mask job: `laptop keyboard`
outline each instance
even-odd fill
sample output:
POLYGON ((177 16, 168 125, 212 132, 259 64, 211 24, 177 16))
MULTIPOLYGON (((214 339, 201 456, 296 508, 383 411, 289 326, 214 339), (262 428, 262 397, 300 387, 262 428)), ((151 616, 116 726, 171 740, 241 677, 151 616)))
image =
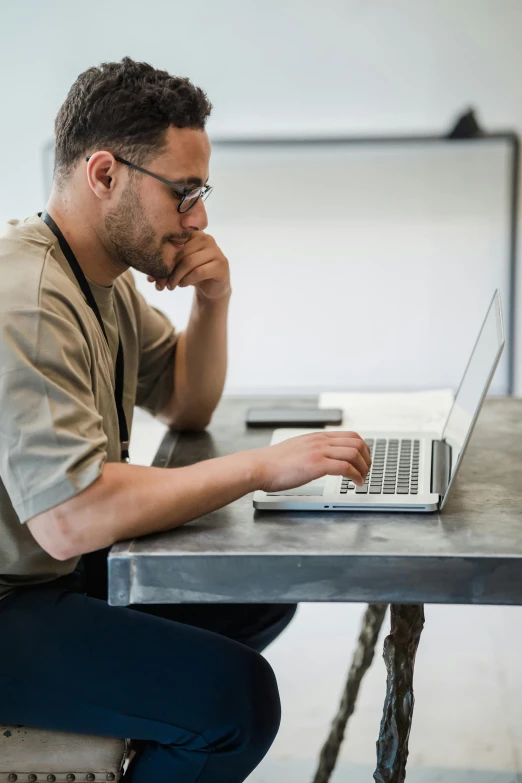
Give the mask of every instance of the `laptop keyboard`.
POLYGON ((418 494, 418 485, 419 463, 420 441, 409 439, 371 439, 366 440, 372 460, 372 466, 366 478, 364 486, 358 488, 350 479, 342 478, 340 494, 386 494, 413 495, 418 494))

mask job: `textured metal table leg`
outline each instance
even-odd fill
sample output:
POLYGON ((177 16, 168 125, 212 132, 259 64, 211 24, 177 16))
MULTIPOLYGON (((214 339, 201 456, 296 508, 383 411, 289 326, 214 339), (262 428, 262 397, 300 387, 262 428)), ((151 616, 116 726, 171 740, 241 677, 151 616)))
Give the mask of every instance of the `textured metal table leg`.
POLYGON ((374 655, 375 647, 386 611, 387 605, 375 605, 369 604, 364 615, 360 634, 345 687, 337 714, 333 721, 329 735, 321 751, 318 767, 312 783, 327 783, 334 768, 343 739, 348 719, 353 712, 362 679, 372 662, 374 655))
POLYGON ((384 642, 384 658, 387 670, 387 689, 377 748, 377 766, 373 776, 375 783, 403 783, 406 776, 406 765, 408 754, 408 743, 414 705, 413 684, 413 672, 416 653, 424 623, 424 605, 391 605, 391 632, 384 642))

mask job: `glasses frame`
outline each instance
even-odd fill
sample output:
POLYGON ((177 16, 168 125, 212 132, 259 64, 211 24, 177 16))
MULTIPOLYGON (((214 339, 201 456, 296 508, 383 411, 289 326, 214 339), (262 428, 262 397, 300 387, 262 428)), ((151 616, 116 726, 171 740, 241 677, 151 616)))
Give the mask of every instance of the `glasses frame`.
MULTIPOLYGON (((184 187, 125 159, 119 156, 114 155, 115 160, 131 168, 148 175, 158 180, 166 185, 176 193, 180 195, 181 199, 177 207, 177 211, 183 214, 192 209, 200 197, 205 201, 212 191, 213 187, 209 185, 190 187, 184 187), (187 209, 183 210, 181 208, 190 194, 192 194, 196 191, 200 191, 198 195, 187 209)), ((92 156, 87 156, 84 160, 89 161, 92 156)))

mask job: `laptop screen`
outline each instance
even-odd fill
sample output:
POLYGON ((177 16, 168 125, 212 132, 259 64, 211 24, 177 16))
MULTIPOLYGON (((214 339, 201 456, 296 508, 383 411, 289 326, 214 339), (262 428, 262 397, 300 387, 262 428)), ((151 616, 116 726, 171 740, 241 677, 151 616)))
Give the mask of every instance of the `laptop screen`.
POLYGON ((497 289, 494 295, 456 395, 441 437, 452 447, 452 458, 451 475, 441 508, 456 474, 479 412, 482 403, 494 374, 505 343, 500 294, 497 289))

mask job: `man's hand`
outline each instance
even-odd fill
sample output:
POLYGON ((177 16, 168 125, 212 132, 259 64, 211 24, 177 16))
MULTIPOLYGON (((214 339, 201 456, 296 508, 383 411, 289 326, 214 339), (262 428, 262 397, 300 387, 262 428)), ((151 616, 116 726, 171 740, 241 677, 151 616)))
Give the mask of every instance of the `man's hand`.
POLYGON ((326 475, 339 475, 351 479, 359 486, 363 485, 371 464, 370 450, 364 440, 356 432, 342 431, 325 431, 296 436, 275 445, 255 450, 250 452, 257 465, 259 479, 258 488, 268 492, 273 492, 296 487, 326 475))
POLYGON ((195 286, 197 294, 203 299, 213 300, 222 298, 230 293, 230 274, 228 261, 220 249, 212 236, 202 231, 197 231, 176 255, 174 270, 168 278, 156 278, 150 275, 146 278, 151 282, 155 282, 157 290, 162 290, 167 286, 171 291, 176 287, 195 286))

